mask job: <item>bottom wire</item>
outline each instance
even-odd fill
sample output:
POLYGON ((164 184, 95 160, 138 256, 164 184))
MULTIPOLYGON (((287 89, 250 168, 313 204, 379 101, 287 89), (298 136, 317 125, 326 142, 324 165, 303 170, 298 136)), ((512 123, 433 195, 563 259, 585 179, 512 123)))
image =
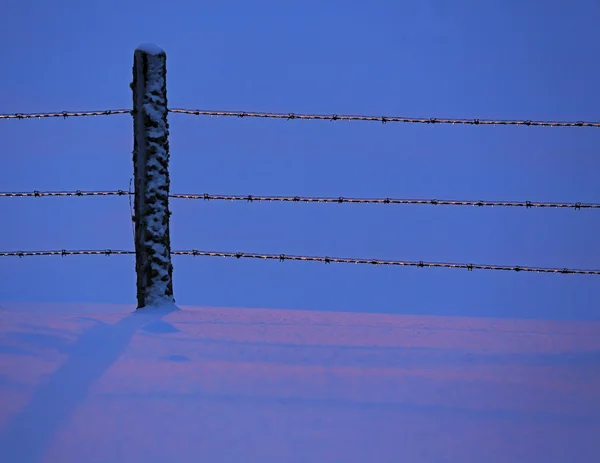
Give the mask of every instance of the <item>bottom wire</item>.
MULTIPOLYGON (((195 250, 181 250, 177 251, 171 251, 171 255, 204 256, 215 257, 260 259, 286 261, 307 261, 327 263, 337 263, 360 264, 428 268, 445 268, 475 270, 490 270, 524 272, 565 274, 600 275, 600 270, 536 267, 524 266, 490 265, 484 264, 454 263, 373 259, 318 256, 304 256, 280 254, 269 254, 234 252, 226 252, 195 250)), ((0 252, 0 257, 58 256, 87 255, 135 255, 135 251, 119 250, 63 250, 41 251, 18 251, 0 252)))

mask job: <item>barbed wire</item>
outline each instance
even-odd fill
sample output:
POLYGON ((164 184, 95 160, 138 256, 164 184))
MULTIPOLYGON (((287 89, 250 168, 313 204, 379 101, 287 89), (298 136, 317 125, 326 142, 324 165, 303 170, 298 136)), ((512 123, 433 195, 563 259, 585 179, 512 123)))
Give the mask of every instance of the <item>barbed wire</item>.
POLYGON ((200 195, 188 194, 174 194, 170 197, 181 199, 193 199, 235 201, 258 202, 294 202, 317 203, 335 203, 340 204, 344 203, 359 204, 387 204, 420 205, 461 206, 498 207, 553 208, 594 209, 600 209, 600 204, 594 203, 583 203, 579 202, 573 203, 547 202, 523 201, 492 201, 470 200, 419 199, 401 198, 357 198, 335 197, 289 196, 263 196, 241 195, 216 195, 204 194, 200 195))
MULTIPOLYGON (((588 203, 576 202, 572 203, 558 202, 514 201, 453 200, 436 199, 386 198, 356 198, 334 197, 290 196, 220 195, 206 194, 170 194, 169 197, 174 199, 232 201, 259 202, 292 202, 340 204, 344 203, 359 204, 391 204, 414 205, 500 207, 551 208, 594 209, 600 209, 600 203, 588 203)), ((130 196, 135 194, 131 191, 120 190, 112 191, 78 191, 43 191, 21 192, 0 192, 0 197, 66 197, 79 196, 130 196)))
POLYGON ((231 111, 198 110, 183 109, 169 109, 169 112, 183 114, 201 116, 221 116, 225 117, 283 119, 291 120, 295 119, 306 120, 351 121, 366 121, 386 123, 390 122, 407 123, 464 125, 503 125, 526 126, 563 127, 593 127, 600 128, 600 122, 572 121, 512 120, 507 120, 452 118, 425 118, 394 116, 341 115, 335 114, 328 115, 322 114, 281 113, 261 112, 231 111))
POLYGON ((126 190, 104 191, 84 191, 80 190, 72 191, 36 191, 22 192, 0 192, 0 197, 53 197, 94 196, 126 196, 133 195, 134 193, 126 190))
MULTIPOLYGON (((173 108, 168 112, 200 116, 233 117, 243 118, 247 117, 252 118, 316 120, 341 121, 366 121, 386 123, 390 122, 407 123, 464 125, 503 125, 526 126, 562 127, 591 127, 600 128, 600 122, 578 121, 521 120, 482 119, 474 118, 425 118, 397 116, 384 116, 321 114, 283 113, 244 111, 230 111, 208 110, 173 108)), ((71 112, 69 111, 42 113, 22 113, 0 114, 0 119, 25 119, 63 117, 61 118, 126 114, 132 114, 133 110, 127 109, 88 111, 71 112)))
POLYGON ((297 261, 308 261, 328 263, 368 264, 373 265, 384 265, 410 267, 445 268, 466 269, 470 271, 474 269, 487 270, 520 271, 542 273, 585 274, 596 275, 600 275, 600 270, 591 270, 569 269, 517 266, 488 265, 483 264, 450 263, 415 261, 393 260, 370 259, 339 257, 305 256, 278 254, 268 254, 221 252, 190 250, 192 251, 176 251, 171 253, 175 255, 207 256, 214 257, 243 258, 278 260, 282 262, 286 260, 297 261))
POLYGON ((133 110, 125 109, 118 109, 116 110, 107 110, 89 111, 71 112, 67 111, 43 113, 24 113, 0 114, 0 119, 35 119, 61 117, 65 119, 71 117, 103 116, 108 115, 127 114, 131 114, 133 110))
MULTIPOLYGON (((260 259, 284 261, 307 261, 327 263, 338 263, 393 266, 428 268, 445 268, 473 270, 487 270, 544 273, 563 274, 596 275, 600 275, 600 270, 592 270, 522 266, 492 265, 485 264, 453 263, 416 261, 371 259, 340 257, 290 255, 282 254, 270 254, 235 252, 226 252, 195 250, 177 250, 171 251, 171 255, 200 256, 214 257, 260 259)), ((18 251, 0 252, 0 257, 58 256, 89 255, 134 255, 135 251, 109 250, 64 250, 42 251, 18 251)))
POLYGON ((21 257, 44 256, 63 256, 86 255, 103 255, 107 256, 116 255, 135 255, 135 251, 119 250, 114 250, 110 249, 104 250, 64 250, 32 251, 14 251, 0 252, 0 257, 21 257))

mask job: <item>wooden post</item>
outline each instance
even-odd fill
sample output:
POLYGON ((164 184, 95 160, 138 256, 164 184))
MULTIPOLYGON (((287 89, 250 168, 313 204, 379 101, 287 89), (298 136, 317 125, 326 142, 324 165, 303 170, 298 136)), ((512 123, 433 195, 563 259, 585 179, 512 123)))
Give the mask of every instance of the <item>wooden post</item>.
POLYGON ((168 166, 169 158, 166 82, 166 53, 157 46, 149 44, 138 47, 134 52, 133 80, 131 87, 133 92, 134 146, 133 152, 135 197, 134 210, 138 309, 173 304, 172 271, 169 224, 170 214, 168 200, 170 183, 168 166))

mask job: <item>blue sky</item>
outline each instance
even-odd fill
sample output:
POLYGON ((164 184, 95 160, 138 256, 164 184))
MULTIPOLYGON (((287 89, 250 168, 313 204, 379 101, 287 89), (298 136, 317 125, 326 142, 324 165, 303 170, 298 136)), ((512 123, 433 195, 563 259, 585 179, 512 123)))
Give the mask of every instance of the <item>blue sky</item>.
MULTIPOLYGON (((211 109, 509 119, 600 120, 600 96, 595 89, 600 78, 600 7, 597 2, 526 1, 320 2, 150 2, 98 1, 5 1, 0 26, 2 68, 1 113, 130 108, 132 53, 140 42, 155 42, 166 50, 168 59, 168 96, 170 107, 211 109)), ((597 202, 600 130, 588 128, 474 127, 207 118, 171 114, 171 190, 178 193, 364 196, 597 202)), ((191 201, 172 201, 172 248, 590 268, 600 268, 600 250, 597 239, 600 216, 594 211, 437 207, 234 203, 191 201)), ((537 318, 598 319, 599 277, 402 268, 174 257, 174 291, 179 304, 323 310, 537 318)), ((1 190, 127 189, 132 175, 132 120, 126 116, 0 122, 1 190)), ((7 250, 133 248, 128 199, 108 198, 0 200, 0 249, 7 250)), ((0 259, 0 301, 135 303, 134 258, 115 257, 0 259)))

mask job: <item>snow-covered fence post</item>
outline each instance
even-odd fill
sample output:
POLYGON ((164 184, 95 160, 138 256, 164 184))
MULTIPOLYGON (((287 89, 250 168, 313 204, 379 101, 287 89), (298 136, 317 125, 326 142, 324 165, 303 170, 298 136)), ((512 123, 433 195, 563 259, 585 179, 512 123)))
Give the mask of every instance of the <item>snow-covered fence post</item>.
POLYGON ((172 270, 169 225, 170 214, 168 200, 170 183, 168 166, 169 158, 166 82, 166 53, 156 45, 140 45, 134 52, 133 79, 131 86, 133 93, 134 144, 133 156, 135 187, 135 201, 134 214, 138 309, 145 307, 173 303, 172 270))

